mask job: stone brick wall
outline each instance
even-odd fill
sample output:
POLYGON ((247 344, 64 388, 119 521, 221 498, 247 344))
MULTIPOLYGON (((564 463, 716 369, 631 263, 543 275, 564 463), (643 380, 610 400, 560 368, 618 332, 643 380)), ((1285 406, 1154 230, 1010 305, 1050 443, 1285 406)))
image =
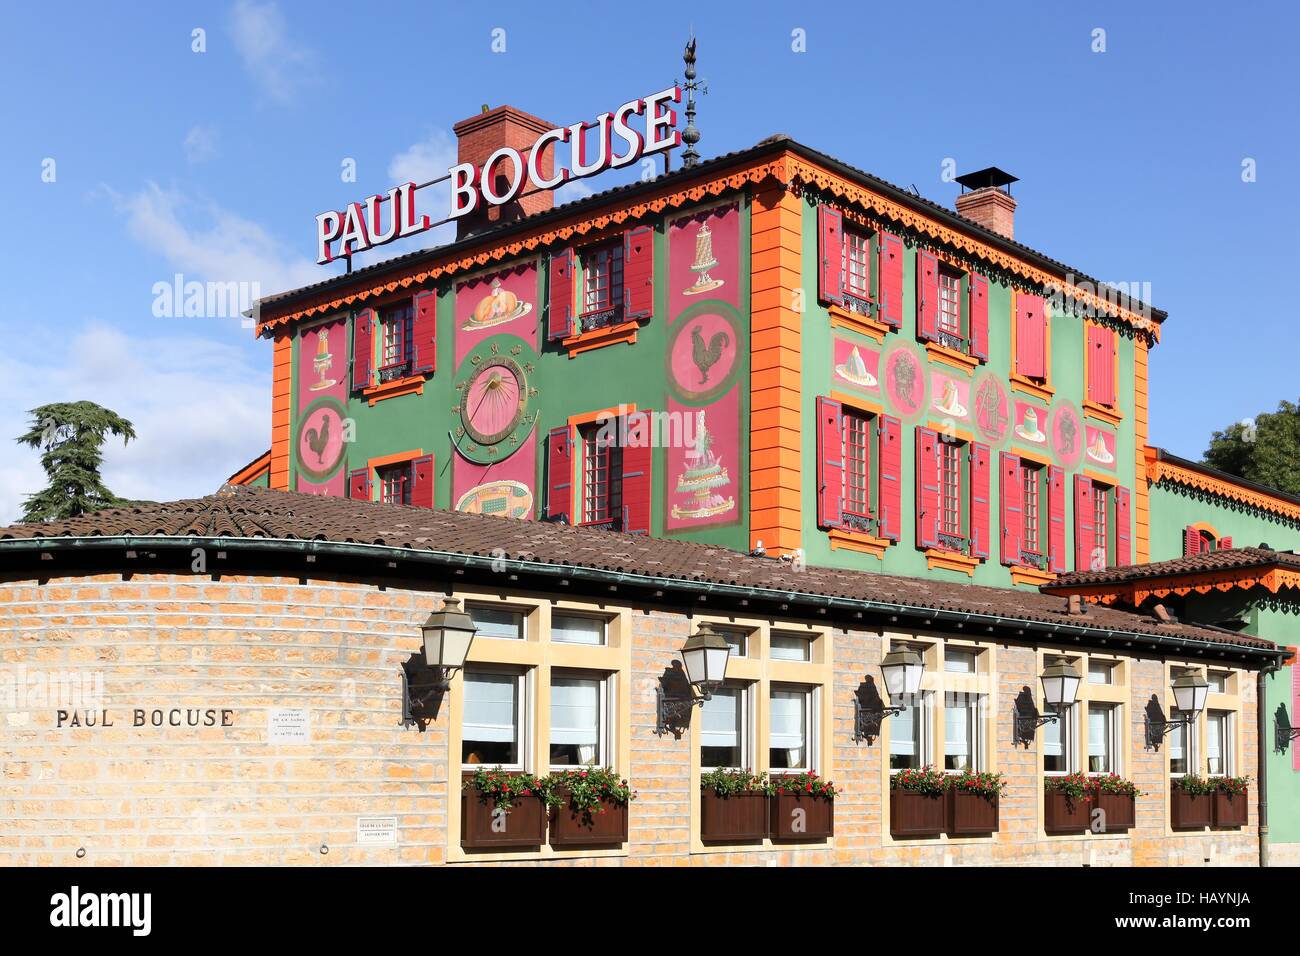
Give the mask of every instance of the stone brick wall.
MULTIPOLYGON (((417 584, 377 586, 345 581, 135 574, 0 582, 0 865, 218 864, 223 865, 439 864, 459 836, 447 833, 448 749, 445 714, 422 732, 400 726, 400 663, 420 647, 418 626, 442 595, 417 584), (30 683, 63 673, 100 678, 112 727, 56 727, 57 700, 42 699, 30 683), (130 726, 134 709, 228 711, 230 726, 130 726), (311 722, 310 744, 269 744, 267 714, 271 708, 307 708, 311 722), (396 817, 396 845, 358 844, 357 818, 396 817)), ((1012 701, 1022 686, 1035 686, 1038 664, 1033 648, 997 646, 995 760, 1011 785, 1001 804, 1001 831, 992 838, 889 845, 882 802, 884 747, 853 742, 853 694, 866 674, 877 675, 884 637, 876 632, 833 630, 833 778, 841 790, 831 846, 692 853, 690 737, 655 736, 655 684, 692 629, 691 620, 679 613, 637 607, 632 618, 632 717, 629 778, 641 795, 632 808, 627 853, 594 860, 599 865, 807 864, 1024 865, 1253 865, 1257 859, 1255 812, 1244 830, 1178 835, 1167 832, 1165 754, 1141 748, 1141 707, 1154 692, 1163 695, 1164 665, 1157 660, 1136 661, 1131 669, 1129 774, 1148 795, 1138 799, 1138 827, 1128 836, 1046 837, 1039 828, 1037 750, 1013 747, 1012 701)), ((1241 768, 1255 768, 1255 682, 1243 681, 1241 768)))

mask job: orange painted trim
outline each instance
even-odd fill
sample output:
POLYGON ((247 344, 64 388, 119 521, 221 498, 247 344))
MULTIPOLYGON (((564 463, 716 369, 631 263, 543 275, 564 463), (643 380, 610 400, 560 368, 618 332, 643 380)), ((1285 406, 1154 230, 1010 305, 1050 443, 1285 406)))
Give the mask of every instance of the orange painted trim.
POLYGON ((836 390, 831 390, 830 398, 857 411, 878 415, 884 413, 884 406, 879 403, 851 394, 836 390))
POLYGON ((636 344, 639 323, 634 320, 615 325, 593 330, 563 339, 560 345, 567 350, 571 359, 584 352, 620 343, 636 344))
POLYGON ((1041 466, 1050 466, 1055 463, 1048 452, 1017 447, 1014 446, 1008 450, 1021 459, 1030 461, 1041 466))
POLYGON ((849 329, 867 336, 882 344, 885 337, 892 327, 834 304, 827 306, 831 326, 849 329))
POLYGON ((377 403, 384 400, 410 394, 423 394, 425 379, 424 375, 416 375, 390 381, 363 389, 361 394, 368 400, 368 405, 372 407, 377 403))
POLYGON ((270 471, 271 465, 271 452, 269 450, 228 478, 227 483, 235 485, 247 485, 259 479, 270 471))
POLYGON ((421 448, 368 459, 366 467, 372 471, 379 468, 409 461, 421 457, 425 454, 421 448))
POLYGON ((1300 571, 1273 566, 1170 575, 1127 582, 1113 582, 1056 587, 1051 588, 1052 593, 1077 594, 1093 603, 1110 604, 1120 603, 1137 606, 1150 597, 1163 598, 1173 595, 1184 596, 1192 593, 1207 594, 1214 591, 1227 592, 1238 589, 1248 590, 1258 586, 1274 594, 1282 590, 1300 590, 1300 571))
POLYGON ((943 364, 966 373, 972 373, 980 364, 978 359, 974 357, 935 342, 925 342, 925 348, 928 361, 933 364, 943 364))
POLYGON ((1160 460, 1155 450, 1148 447, 1145 451, 1147 479, 1153 484, 1164 480, 1245 504, 1295 520, 1300 521, 1300 505, 1253 489, 1246 488, 1221 478, 1205 474, 1168 461, 1160 460))
POLYGON ((1149 485, 1146 472, 1145 451, 1149 437, 1149 399, 1148 388, 1149 346, 1145 336, 1136 336, 1134 347, 1134 398, 1133 405, 1135 440, 1136 444, 1134 462, 1135 471, 1133 488, 1134 520, 1133 537, 1137 564, 1150 561, 1150 514, 1149 485))
POLYGON ((1051 386, 1038 383, 1017 373, 1012 373, 1009 378, 1010 387, 1012 391, 1027 394, 1044 402, 1050 404, 1055 392, 1051 386))
POLYGON ((1019 585, 1040 586, 1055 580, 1057 576, 1056 573, 1035 568, 1019 566, 1011 566, 1009 570, 1013 583, 1019 585))
POLYGON ((1115 487, 1119 482, 1118 476, 1111 474, 1106 474, 1090 469, 1083 469, 1082 474, 1093 482, 1111 488, 1115 487))
POLYGON ((979 565, 980 559, 962 554, 932 548, 925 551, 928 570, 941 569, 962 572, 973 578, 975 568, 979 565))
POLYGON ((882 559, 888 547, 894 543, 888 539, 881 538, 862 532, 843 529, 828 529, 826 533, 832 550, 844 549, 869 554, 882 559))
POLYGON ((637 411, 637 406, 633 403, 624 403, 618 406, 613 406, 598 410, 576 414, 568 417, 566 423, 570 431, 570 438, 572 438, 576 429, 582 426, 606 419, 617 418, 620 413, 629 414, 637 411))
POLYGON ((949 427, 935 421, 931 420, 927 422, 926 427, 937 432, 941 436, 950 436, 962 442, 970 443, 975 441, 975 437, 972 433, 962 429, 949 427))
POLYGON ((275 335, 273 350, 272 413, 272 439, 269 481, 270 487, 285 490, 289 488, 290 432, 293 340, 288 332, 275 335))
POLYGON ((1114 426, 1119 426, 1124 417, 1121 411, 1097 403, 1086 399, 1081 403, 1085 417, 1114 426))

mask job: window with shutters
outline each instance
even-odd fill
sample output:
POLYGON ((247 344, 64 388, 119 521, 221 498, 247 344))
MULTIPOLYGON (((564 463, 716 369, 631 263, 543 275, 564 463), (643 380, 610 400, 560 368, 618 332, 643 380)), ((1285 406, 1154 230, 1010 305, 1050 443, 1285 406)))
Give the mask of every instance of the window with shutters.
POLYGON ((1022 544, 1021 563, 1030 567, 1045 568, 1047 528, 1042 513, 1042 504, 1045 498, 1045 469, 1040 465, 1021 460, 1020 479, 1022 495, 1022 544))
POLYGON ((586 248, 580 252, 582 310, 579 319, 581 333, 605 327, 618 321, 621 317, 623 292, 623 243, 621 238, 616 241, 603 243, 586 248))
POLYGON ((409 376, 411 370, 414 311, 413 303, 409 300, 378 310, 378 320, 380 329, 378 379, 382 383, 409 376))
POLYGON ((1084 322, 1084 362, 1085 396, 1083 403, 1084 416, 1114 425, 1119 424, 1123 417, 1118 404, 1118 351, 1119 337, 1116 329, 1091 322, 1084 322))
POLYGON ((580 427, 579 434, 581 492, 579 499, 582 511, 579 523, 586 525, 599 525, 616 528, 620 522, 622 506, 622 451, 602 424, 593 423, 580 427))
POLYGON ((845 307, 851 311, 863 315, 873 315, 873 306, 871 266, 872 258, 872 237, 863 230, 845 226, 843 233, 841 281, 845 307))
POLYGON ((1012 325, 1012 364, 1010 380, 1012 389, 1032 395, 1045 401, 1051 401, 1054 391, 1051 385, 1051 342, 1049 309, 1046 300, 1041 296, 1019 291, 1013 294, 1012 325))
POLYGON ((950 347, 964 348, 965 344, 963 337, 961 316, 959 303, 961 282, 961 275, 953 270, 942 268, 939 274, 939 313, 938 318, 941 340, 950 347))
POLYGON ((871 497, 872 479, 871 475, 872 459, 870 452, 872 429, 871 416, 846 408, 843 417, 843 452, 844 456, 843 489, 843 504, 845 521, 849 526, 871 531, 873 515, 871 497))
POLYGON ((380 492, 379 501, 388 504, 411 504, 411 470, 409 464, 397 464, 375 469, 380 492))
POLYGON ((1092 485, 1091 516, 1093 531, 1093 548, 1089 565, 1090 570, 1098 570, 1112 566, 1115 549, 1115 525, 1113 520, 1114 506, 1114 489, 1108 486, 1093 480, 1092 485))
MULTIPOLYGON (((941 506, 939 530, 941 544, 946 535, 949 539, 963 538, 963 463, 965 444, 943 440, 940 444, 940 470, 941 506)), ((948 546, 962 547, 965 543, 953 541, 948 546)))

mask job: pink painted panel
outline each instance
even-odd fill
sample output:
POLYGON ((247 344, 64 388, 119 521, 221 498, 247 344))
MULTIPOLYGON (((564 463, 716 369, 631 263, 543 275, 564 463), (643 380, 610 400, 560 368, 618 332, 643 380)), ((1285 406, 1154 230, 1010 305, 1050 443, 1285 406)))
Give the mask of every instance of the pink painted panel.
POLYGON ((938 372, 931 371, 931 400, 930 409, 935 414, 956 421, 965 421, 969 418, 971 404, 970 395, 970 383, 964 379, 938 372))
POLYGON ((874 349, 847 339, 837 338, 833 340, 832 371, 833 387, 844 388, 876 394, 880 394, 879 371, 880 353, 874 349))
POLYGON ((536 348, 538 338, 538 324, 541 310, 537 306, 538 276, 536 261, 530 261, 513 267, 466 281, 457 286, 454 315, 455 361, 458 368, 470 350, 490 336, 505 333, 517 336, 536 348))
POLYGON ((731 203, 674 220, 668 230, 670 295, 669 312, 675 322, 684 310, 704 300, 717 299, 738 307, 740 264, 740 217, 737 204, 731 203))
POLYGON ((1044 430, 1047 425, 1047 415, 1045 410, 1025 402, 1017 401, 1014 404, 1014 413, 1012 421, 1012 441, 1028 442, 1035 445, 1046 446, 1048 437, 1044 430))
POLYGON ((457 454, 453 455, 452 503, 454 510, 519 518, 530 520, 535 516, 536 448, 536 433, 534 429, 510 457, 486 464, 475 463, 457 454))
POLYGON ((724 396, 706 407, 685 406, 668 396, 668 418, 660 423, 656 440, 666 446, 665 525, 667 531, 679 531, 699 527, 730 524, 739 520, 741 499, 739 388, 735 387, 724 396))
POLYGON ((1067 402, 1061 402, 1052 411, 1050 419, 1051 423, 1049 431, 1054 455, 1057 462, 1066 467, 1073 468, 1079 463, 1084 447, 1084 430, 1079 416, 1073 405, 1067 402))
POLYGON ((1096 427, 1088 426, 1085 431, 1086 437, 1086 443, 1085 457, 1089 464, 1103 467, 1112 470, 1116 467, 1116 458, 1115 454, 1116 444, 1114 434, 1096 427))
POLYGON ((347 327, 346 318, 340 318, 310 327, 300 333, 297 345, 297 417, 293 437, 295 448, 296 490, 310 494, 344 495, 346 478, 345 455, 345 433, 348 357, 347 327))

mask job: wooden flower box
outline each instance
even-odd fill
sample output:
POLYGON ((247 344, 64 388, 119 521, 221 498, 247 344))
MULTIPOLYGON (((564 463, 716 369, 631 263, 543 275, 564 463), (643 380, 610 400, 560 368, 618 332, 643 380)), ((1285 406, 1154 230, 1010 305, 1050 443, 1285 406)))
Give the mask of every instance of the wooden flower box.
POLYGON ((468 849, 505 848, 539 848, 545 840, 546 817, 542 800, 534 797, 518 798, 509 810, 495 808, 491 800, 477 792, 471 791, 462 794, 461 820, 461 847, 468 849))
POLYGON ((773 840, 823 840, 833 836, 834 812, 834 801, 808 794, 790 794, 778 793, 769 800, 770 833, 773 840))
POLYGON ((946 832, 951 836, 989 835, 999 830, 999 796, 995 794, 989 796, 961 791, 951 787, 947 792, 947 811, 946 832))
POLYGON ((1132 795, 1103 792, 1097 794, 1095 806, 1103 811, 1100 823, 1103 827, 1102 832, 1125 832, 1135 826, 1135 797, 1132 795))
POLYGON ((1081 833, 1089 828, 1091 804, 1086 798, 1073 799, 1066 794, 1058 791, 1044 791, 1044 830, 1050 834, 1081 833))
POLYGON ((1230 794, 1222 792, 1218 792, 1213 795, 1213 826, 1223 828, 1235 828, 1244 826, 1248 823, 1249 797, 1249 791, 1238 794, 1230 794))
POLYGON ((890 834, 895 838, 935 837, 943 832, 945 821, 945 801, 943 792, 935 794, 899 789, 890 789, 890 834))
POLYGON ((575 846, 617 846, 626 842, 628 837, 628 804, 602 799, 600 806, 592 810, 589 820, 585 814, 572 808, 566 791, 560 790, 557 795, 565 802, 550 809, 549 843, 553 846, 560 847, 575 846))
POLYGON ((1171 829, 1199 829, 1212 825, 1214 813, 1214 794, 1193 794, 1173 786, 1170 797, 1171 829))
POLYGON ((761 840, 767 836, 769 823, 766 795, 761 793, 745 793, 722 797, 710 790, 702 790, 700 795, 701 817, 701 840, 736 842, 761 840))

